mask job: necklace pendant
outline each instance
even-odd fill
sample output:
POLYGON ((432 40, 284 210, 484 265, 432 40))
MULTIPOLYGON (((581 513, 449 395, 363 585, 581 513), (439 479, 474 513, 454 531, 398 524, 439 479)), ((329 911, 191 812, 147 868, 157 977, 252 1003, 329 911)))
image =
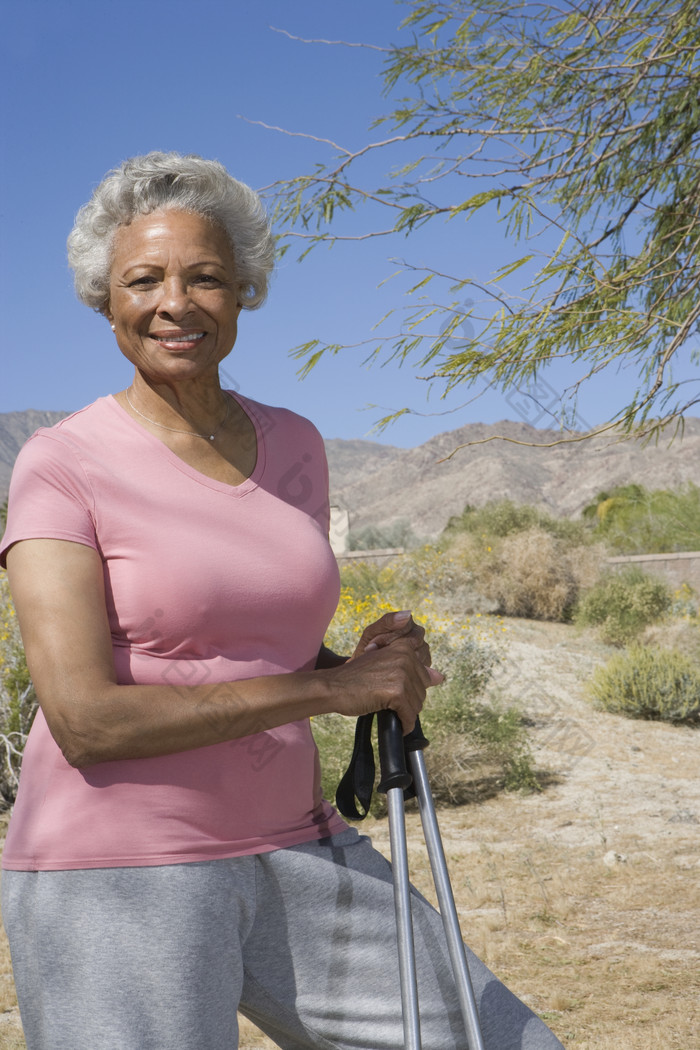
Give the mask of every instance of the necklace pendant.
POLYGON ((209 437, 210 442, 211 441, 214 441, 215 437, 215 434, 211 434, 209 437))

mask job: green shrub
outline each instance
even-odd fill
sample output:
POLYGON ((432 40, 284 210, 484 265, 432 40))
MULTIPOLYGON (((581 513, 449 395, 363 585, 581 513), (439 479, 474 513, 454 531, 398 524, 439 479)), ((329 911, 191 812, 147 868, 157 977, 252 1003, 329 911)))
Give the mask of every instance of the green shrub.
POLYGON ((671 609, 672 597, 668 586, 662 581, 645 573, 637 567, 633 566, 616 572, 608 572, 582 597, 575 614, 575 621, 581 625, 599 627, 603 641, 613 645, 622 646, 636 638, 645 627, 660 620, 671 609))
POLYGON ((610 550, 620 554, 634 554, 700 550, 700 488, 690 483, 673 490, 667 489, 649 490, 635 483, 616 487, 609 491, 600 492, 595 499, 583 512, 584 518, 595 525, 594 535, 604 541, 610 550))
POLYGON ((479 508, 467 505, 461 515, 450 518, 442 536, 449 539, 461 532, 466 532, 479 535, 489 542, 501 538, 536 528, 540 529, 572 545, 579 545, 587 543, 591 532, 584 522, 555 517, 543 510, 527 504, 517 504, 509 500, 491 501, 479 508))
POLYGON ((700 622, 700 598, 694 588, 687 583, 683 583, 673 592, 672 599, 671 614, 677 618, 690 621, 694 620, 700 622))
POLYGON ((625 652, 616 655, 604 666, 595 670, 588 692, 596 705, 608 711, 632 717, 678 723, 700 721, 700 673, 694 661, 676 650, 656 650, 635 643, 625 652))
POLYGON ((486 701, 480 698, 482 686, 470 694, 467 684, 476 681, 473 668, 465 667, 462 675, 453 673, 444 685, 432 691, 420 720, 430 745, 426 752, 426 765, 430 776, 431 790, 437 803, 459 805, 485 793, 491 794, 498 790, 532 790, 539 787, 522 715, 518 708, 496 699, 486 701))

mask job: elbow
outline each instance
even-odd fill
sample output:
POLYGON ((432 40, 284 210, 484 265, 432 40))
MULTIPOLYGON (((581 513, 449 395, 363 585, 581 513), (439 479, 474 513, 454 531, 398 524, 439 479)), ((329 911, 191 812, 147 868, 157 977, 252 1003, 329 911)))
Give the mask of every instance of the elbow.
POLYGON ((95 741, 90 734, 87 734, 62 726, 60 730, 50 726, 51 733, 65 760, 73 768, 82 769, 95 764, 106 759, 100 757, 100 748, 95 746, 95 741))
POLYGON ((50 711, 44 710, 49 731, 67 763, 73 768, 82 769, 108 760, 115 757, 110 748, 109 734, 97 724, 95 719, 87 717, 84 705, 72 704, 57 708, 55 704, 50 711))
POLYGON ((67 730, 64 726, 61 732, 54 736, 63 756, 70 766, 79 769, 126 757, 111 732, 105 729, 101 730, 97 727, 93 725, 67 730))
POLYGON ((78 769, 83 769, 96 764, 100 760, 90 750, 76 745, 75 740, 62 745, 59 744, 63 756, 68 764, 72 767, 78 769))

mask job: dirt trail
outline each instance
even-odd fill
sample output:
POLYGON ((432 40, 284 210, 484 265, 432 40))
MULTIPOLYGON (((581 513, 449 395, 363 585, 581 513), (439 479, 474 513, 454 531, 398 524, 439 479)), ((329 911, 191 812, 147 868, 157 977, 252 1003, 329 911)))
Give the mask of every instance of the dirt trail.
MULTIPOLYGON (((507 662, 497 684, 508 696, 519 699, 528 718, 538 766, 552 774, 550 786, 535 796, 502 795, 479 804, 439 811, 439 819, 465 938, 500 977, 545 1018, 566 1046, 580 1050, 697 1050, 700 1044, 700 730, 623 719, 592 710, 582 690, 594 667, 611 654, 590 635, 567 626, 507 620, 507 662)), ((0 948, 0 1049, 19 1050, 22 1046, 5 946, 0 948)), ((418 817, 408 814, 412 879, 430 897, 433 892, 418 817)), ((241 1033, 241 1050, 260 1050, 274 1046, 244 1020, 241 1033)), ((388 829, 385 821, 368 821, 366 828, 379 848, 388 852, 388 829)))

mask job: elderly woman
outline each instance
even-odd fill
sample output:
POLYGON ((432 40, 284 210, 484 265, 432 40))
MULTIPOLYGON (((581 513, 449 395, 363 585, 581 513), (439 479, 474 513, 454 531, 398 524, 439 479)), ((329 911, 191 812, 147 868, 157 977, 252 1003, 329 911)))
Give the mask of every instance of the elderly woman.
MULTIPOLYGON (((78 296, 106 317, 121 352, 135 366, 132 384, 31 437, 16 462, 2 547, 40 708, 27 744, 21 782, 3 857, 3 907, 28 1050, 235 1050, 238 1008, 285 1048, 397 1050, 403 1045, 390 874, 385 860, 323 800, 309 716, 326 711, 354 715, 391 707, 408 732, 438 675, 422 635, 405 611, 370 624, 350 660, 334 656, 321 644, 338 597, 338 573, 328 541, 327 471, 321 436, 307 420, 220 388, 218 366, 235 345, 239 312, 262 304, 274 252, 258 197, 213 161, 156 152, 126 162, 105 179, 78 216, 68 245, 78 296)), ((438 918, 418 896, 415 917, 425 1050, 465 1047, 438 918)), ((547 1028, 470 954, 488 1050, 559 1047, 547 1028)))

